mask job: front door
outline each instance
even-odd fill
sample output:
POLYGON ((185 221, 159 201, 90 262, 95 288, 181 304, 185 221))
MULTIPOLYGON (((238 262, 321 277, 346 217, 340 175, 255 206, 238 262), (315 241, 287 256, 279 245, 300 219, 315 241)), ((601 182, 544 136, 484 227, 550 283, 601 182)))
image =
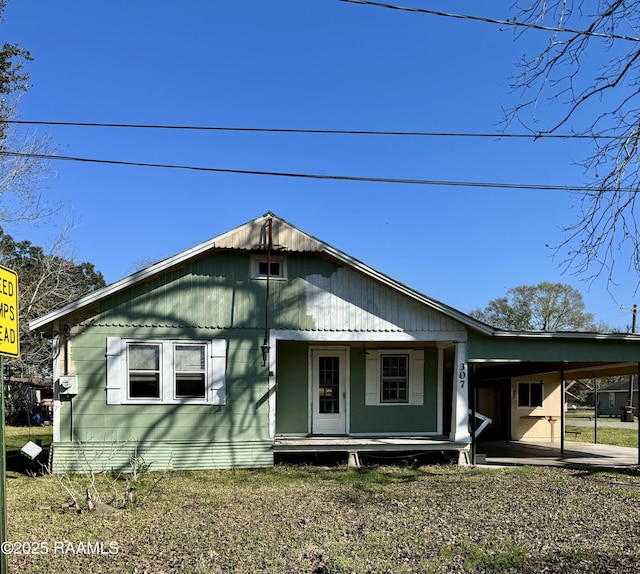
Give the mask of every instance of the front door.
POLYGON ((346 434, 346 378, 347 354, 346 350, 312 350, 312 430, 312 434, 337 435, 346 434))

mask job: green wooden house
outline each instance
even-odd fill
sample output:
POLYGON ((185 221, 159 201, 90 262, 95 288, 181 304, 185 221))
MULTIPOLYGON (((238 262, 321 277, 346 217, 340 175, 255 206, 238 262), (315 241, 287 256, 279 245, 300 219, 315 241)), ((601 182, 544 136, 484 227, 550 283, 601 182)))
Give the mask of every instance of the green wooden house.
POLYGON ((293 226, 270 212, 263 216, 125 278, 32 322, 29 327, 51 337, 54 345, 54 471, 81 469, 81 459, 92 459, 107 467, 126 466, 133 452, 158 468, 191 469, 271 466, 276 453, 334 451, 349 453, 354 461, 361 452, 439 450, 470 461, 479 425, 504 438, 553 438, 555 420, 561 418, 563 376, 614 369, 636 373, 640 346, 638 336, 499 331, 408 287, 293 226))

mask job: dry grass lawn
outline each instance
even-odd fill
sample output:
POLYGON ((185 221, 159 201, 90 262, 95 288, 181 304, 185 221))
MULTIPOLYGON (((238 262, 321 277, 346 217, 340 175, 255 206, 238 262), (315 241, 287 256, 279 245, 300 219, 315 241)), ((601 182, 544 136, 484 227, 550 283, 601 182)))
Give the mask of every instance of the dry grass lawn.
MULTIPOLYGON (((15 542, 26 542, 21 553, 8 556, 11 573, 253 573, 258 572, 335 574, 340 573, 539 572, 628 573, 640 571, 640 474, 636 470, 591 472, 528 467, 490 470, 444 466, 412 467, 319 468, 302 466, 257 470, 147 473, 137 484, 138 504, 122 506, 125 477, 101 477, 98 489, 115 508, 105 513, 80 512, 62 506, 71 499, 55 476, 31 478, 15 472, 9 473, 8 486, 9 538, 15 542)), ((79 491, 88 483, 86 477, 71 478, 79 491)))

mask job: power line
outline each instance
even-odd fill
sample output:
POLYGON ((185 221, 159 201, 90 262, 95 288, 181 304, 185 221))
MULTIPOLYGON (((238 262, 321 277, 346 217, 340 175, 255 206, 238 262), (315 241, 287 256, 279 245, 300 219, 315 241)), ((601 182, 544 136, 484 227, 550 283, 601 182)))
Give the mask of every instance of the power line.
MULTIPOLYGON (((468 182, 456 181, 375 177, 303 173, 237 169, 182 165, 113 160, 42 154, 31 154, 8 151, 0 151, 0 155, 47 160, 59 160, 107 165, 113 165, 185 170, 234 174, 272 176, 279 177, 360 182, 401 184, 431 186, 448 186, 478 188, 515 189, 545 191, 551 190, 575 192, 586 192, 594 190, 587 186, 579 186, 485 182, 468 182)), ((617 188, 608 190, 612 192, 624 192, 637 193, 634 188, 617 188)))
POLYGON ((328 129, 263 128, 259 127, 209 126, 145 124, 55 121, 17 120, 7 120, 1 123, 21 125, 35 125, 79 127, 177 130, 208 131, 250 132, 273 133, 347 135, 390 136, 441 137, 494 138, 549 139, 620 139, 625 136, 597 134, 580 134, 518 133, 445 132, 413 131, 350 130, 328 129))
POLYGON ((406 7, 385 3, 368 0, 338 0, 342 2, 380 7, 396 10, 426 14, 458 19, 469 20, 515 27, 523 27, 558 33, 565 33, 610 39, 618 39, 636 42, 640 42, 640 38, 636 37, 611 33, 597 32, 590 30, 583 30, 546 26, 539 24, 523 22, 508 19, 506 20, 470 15, 443 12, 435 10, 411 7, 406 7))

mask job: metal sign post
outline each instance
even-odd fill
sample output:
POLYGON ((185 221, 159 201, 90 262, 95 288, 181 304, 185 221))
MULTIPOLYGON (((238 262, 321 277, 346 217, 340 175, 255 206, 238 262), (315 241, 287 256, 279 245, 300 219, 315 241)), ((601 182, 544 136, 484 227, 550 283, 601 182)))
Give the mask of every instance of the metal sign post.
MULTIPOLYGON (((0 407, 1 411, 0 420, 0 450, 1 454, 0 459, 0 500, 2 504, 0 510, 0 544, 4 543, 7 539, 6 488, 6 458, 5 435, 5 419, 4 415, 5 411, 4 398, 4 361, 2 355, 0 355, 0 375, 2 379, 0 386, 0 407)), ((0 552, 0 574, 8 573, 8 556, 4 552, 0 552)))
MULTIPOLYGON (((18 357, 20 353, 19 344, 18 297, 18 276, 16 272, 0 265, 0 375, 1 379, 0 386, 0 501, 0 544, 7 542, 6 485, 6 456, 5 433, 4 382, 4 356, 18 357)), ((0 574, 8 573, 8 555, 0 551, 0 574)))

